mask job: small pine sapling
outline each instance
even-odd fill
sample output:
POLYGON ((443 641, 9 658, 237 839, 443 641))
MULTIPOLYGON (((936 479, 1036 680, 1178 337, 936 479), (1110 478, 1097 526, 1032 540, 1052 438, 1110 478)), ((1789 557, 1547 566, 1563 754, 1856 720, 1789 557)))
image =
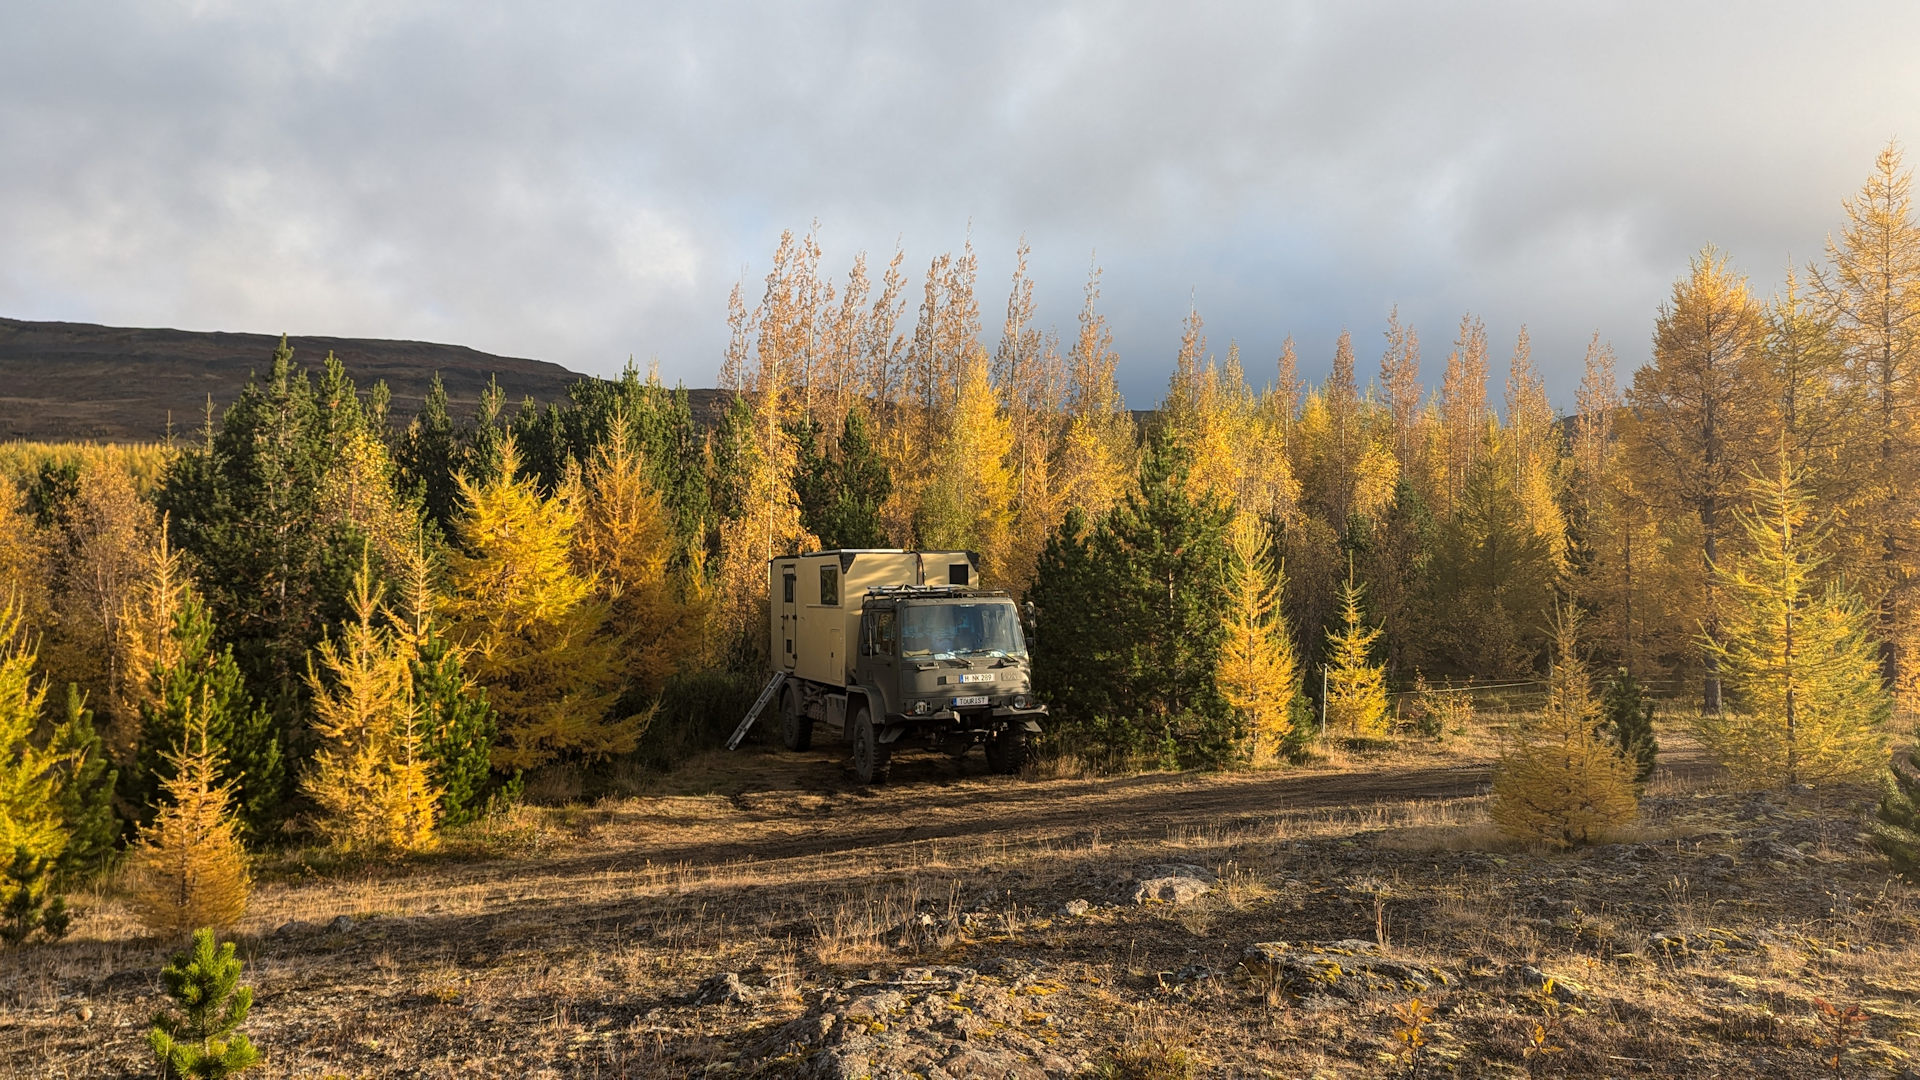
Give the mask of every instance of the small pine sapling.
POLYGON ((196 929, 189 951, 177 954, 160 973, 173 1006, 155 1015, 147 1040, 158 1058, 163 1077, 202 1078, 209 1080, 231 1076, 262 1064, 261 1056, 244 1033, 235 1030, 248 1018, 253 998, 252 988, 237 985, 244 966, 231 941, 216 947, 212 929, 196 929))
POLYGON ((38 929, 51 939, 64 937, 70 922, 70 914, 66 908, 64 898, 53 892, 54 862, 24 847, 17 847, 5 874, 6 900, 0 911, 0 939, 11 945, 20 945, 38 929))
POLYGON ((1911 881, 1920 881, 1920 745, 1907 751, 1907 770, 1891 763, 1883 777, 1883 795, 1877 810, 1877 818, 1870 826, 1875 843, 1888 858, 1895 872, 1911 881))
POLYGON ((1658 755, 1658 743, 1653 728, 1654 701, 1645 697, 1637 680, 1622 666, 1606 684, 1601 701, 1605 729, 1624 757, 1635 764, 1635 782, 1643 785, 1651 777, 1658 755))

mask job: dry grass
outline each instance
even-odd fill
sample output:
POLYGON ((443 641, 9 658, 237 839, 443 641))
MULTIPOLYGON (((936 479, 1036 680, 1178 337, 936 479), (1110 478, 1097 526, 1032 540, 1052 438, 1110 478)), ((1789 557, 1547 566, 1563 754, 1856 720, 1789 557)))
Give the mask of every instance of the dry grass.
MULTIPOLYGON (((1853 1069, 1892 1068, 1920 1049, 1920 900, 1854 839, 1866 793, 1786 804, 1729 791, 1683 737, 1663 732, 1670 754, 1634 829, 1591 851, 1547 852, 1514 845, 1490 831, 1484 808, 1490 741, 1463 739, 1260 773, 1011 780, 934 757, 902 757, 895 786, 868 791, 850 783, 830 752, 702 758, 646 795, 581 806, 522 809, 451 836, 444 853, 406 863, 328 863, 319 852, 292 853, 268 867, 240 937, 258 999, 251 1030, 270 1056, 266 1076, 690 1076, 727 1062, 735 1075, 789 1075, 739 1055, 835 991, 915 965, 1021 963, 1037 971, 1030 1010, 1043 1052, 1109 1074, 1157 1047, 1183 1052, 1194 1074, 1380 1076, 1398 998, 1387 994, 1327 1010, 1239 979, 1234 964, 1250 942, 1378 941, 1396 961, 1441 966, 1463 979, 1439 993, 1431 1061, 1461 1075, 1520 1075, 1525 1041, 1542 1008, 1526 986, 1497 975, 1531 965, 1581 989, 1546 1075, 1808 1076, 1822 1047, 1812 998, 1865 1007, 1868 1027, 1847 1058, 1853 1069), (1127 904, 1130 881, 1148 865, 1200 864, 1218 875, 1213 893, 1187 906, 1127 904), (718 971, 733 971, 763 994, 753 1007, 687 1006, 683 996, 718 971), (1673 955, 1651 945, 1653 932, 1727 931, 1751 949, 1673 955), (345 933, 324 929, 339 914, 355 920, 345 933), (1061 914, 1074 899, 1094 905, 1082 916, 1061 914)), ((0 1061, 47 1062, 50 1076, 149 1076, 140 1037, 167 944, 141 938, 110 890, 85 898, 71 939, 12 952, 0 974, 0 1061)))

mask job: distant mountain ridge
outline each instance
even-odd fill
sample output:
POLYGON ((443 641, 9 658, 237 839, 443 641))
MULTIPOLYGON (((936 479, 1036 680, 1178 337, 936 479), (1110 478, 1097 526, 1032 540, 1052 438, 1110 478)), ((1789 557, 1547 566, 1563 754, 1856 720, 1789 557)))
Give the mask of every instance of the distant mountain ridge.
MULTIPOLYGON (((234 401, 252 373, 268 370, 279 337, 268 334, 121 328, 79 323, 29 321, 0 318, 0 439, 127 441, 158 441, 167 435, 190 436, 201 427, 209 395, 218 411, 234 401)), ((413 341, 301 335, 288 337, 297 364, 315 372, 331 350, 362 389, 384 379, 392 393, 391 413, 399 426, 417 412, 436 370, 442 376, 455 415, 471 415, 490 377, 497 377, 512 407, 528 396, 542 403, 565 400, 569 386, 586 377, 550 362, 493 355, 462 346, 413 341)), ((714 407, 717 391, 696 391, 695 414, 705 420, 714 407)))

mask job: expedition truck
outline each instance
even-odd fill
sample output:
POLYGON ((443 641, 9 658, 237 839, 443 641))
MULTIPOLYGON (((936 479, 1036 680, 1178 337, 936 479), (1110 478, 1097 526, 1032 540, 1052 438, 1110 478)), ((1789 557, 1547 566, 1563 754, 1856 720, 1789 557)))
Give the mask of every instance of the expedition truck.
POLYGON ((977 556, 966 552, 917 552, 897 550, 833 550, 774 559, 769 562, 770 642, 775 674, 735 739, 776 693, 782 740, 791 751, 808 749, 820 724, 851 744, 855 771, 863 784, 886 780, 893 750, 903 743, 926 745, 960 756, 981 743, 992 771, 1013 774, 1025 764, 1028 735, 1037 734, 1046 711, 1032 695, 1029 657, 1016 605, 1008 593, 978 587, 977 556))

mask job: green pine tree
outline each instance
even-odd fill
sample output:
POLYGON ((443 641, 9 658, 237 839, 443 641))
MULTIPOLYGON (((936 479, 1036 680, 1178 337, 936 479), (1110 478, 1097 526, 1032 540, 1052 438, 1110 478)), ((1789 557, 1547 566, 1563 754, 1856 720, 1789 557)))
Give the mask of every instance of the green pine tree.
POLYGON ((435 524, 442 536, 451 535, 451 526, 458 513, 458 491, 455 476, 463 465, 461 439, 448 409, 448 397, 440 375, 436 370, 421 408, 395 446, 396 483, 400 489, 418 499, 427 518, 435 524))
POLYGON ((5 870, 6 896, 4 906, 0 906, 0 939, 11 945, 19 945, 38 929, 54 940, 63 937, 71 921, 64 898, 55 891, 56 861, 40 855, 23 846, 15 849, 12 860, 5 870))
POLYGON ((433 763, 433 781, 444 790, 441 797, 442 825, 451 826, 473 821, 485 813, 489 798, 498 788, 489 762, 498 723, 484 689, 466 677, 459 652, 436 630, 430 633, 412 661, 414 695, 426 733, 425 752, 433 763))
POLYGON ((1604 729, 1624 757, 1635 763, 1635 782, 1643 785, 1650 777, 1655 767, 1659 747, 1653 728, 1654 701, 1645 697, 1637 681, 1624 666, 1606 683, 1601 700, 1604 729))
POLYGON ((220 779, 235 783, 242 821, 254 836, 268 831, 277 823, 286 795, 287 774, 274 718, 253 703, 231 646, 215 646, 212 616, 190 586, 186 587, 173 630, 178 659, 170 668, 148 674, 158 692, 142 706, 140 732, 134 761, 120 776, 120 797, 138 825, 152 821, 164 783, 174 775, 169 758, 184 739, 190 714, 204 707, 208 712, 208 740, 220 750, 226 762, 220 779))
POLYGON ((248 1018, 253 998, 252 988, 238 985, 244 966, 230 941, 216 947, 212 929, 195 930, 190 950, 175 955, 160 973, 172 1006, 155 1015, 148 1042, 158 1058, 163 1077, 216 1080, 262 1065, 261 1056, 244 1033, 236 1030, 248 1018))
POLYGON ((1905 769, 1892 764, 1883 778, 1883 796, 1877 808, 1877 819, 1870 826, 1875 843, 1888 858, 1894 871, 1910 881, 1920 881, 1920 745, 1907 750, 1905 769))
POLYGON ((78 685, 68 683, 64 719, 54 726, 48 749, 59 759, 57 796, 58 810, 68 835, 58 863, 59 871, 68 881, 89 876, 103 868, 111 857, 122 828, 113 808, 113 799, 118 773, 111 762, 78 685))
POLYGON ((1115 762, 1140 761, 1190 766, 1233 761, 1243 748, 1243 731, 1215 680, 1223 642, 1228 585, 1228 558, 1225 536, 1230 510, 1209 495, 1189 491, 1186 453, 1163 436, 1148 446, 1138 487, 1086 534, 1084 520, 1074 513, 1049 539, 1031 595, 1036 612, 1036 683, 1059 707, 1062 724, 1090 750, 1115 762))

